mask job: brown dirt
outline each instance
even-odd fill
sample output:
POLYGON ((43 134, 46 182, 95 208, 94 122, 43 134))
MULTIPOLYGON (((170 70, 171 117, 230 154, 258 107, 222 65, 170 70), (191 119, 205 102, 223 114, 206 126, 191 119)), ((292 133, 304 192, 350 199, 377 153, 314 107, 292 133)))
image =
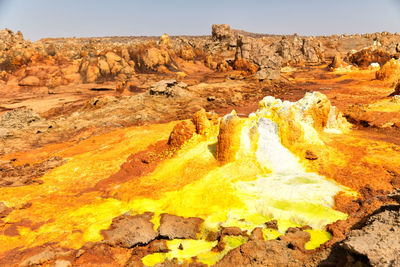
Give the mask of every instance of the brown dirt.
POLYGON ((15 166, 12 159, 10 162, 4 163, 0 165, 0 187, 13 187, 20 186, 29 185, 33 183, 43 183, 39 178, 43 176, 47 172, 61 165, 67 161, 60 157, 54 157, 38 163, 31 164, 27 163, 23 165, 19 165, 15 166))

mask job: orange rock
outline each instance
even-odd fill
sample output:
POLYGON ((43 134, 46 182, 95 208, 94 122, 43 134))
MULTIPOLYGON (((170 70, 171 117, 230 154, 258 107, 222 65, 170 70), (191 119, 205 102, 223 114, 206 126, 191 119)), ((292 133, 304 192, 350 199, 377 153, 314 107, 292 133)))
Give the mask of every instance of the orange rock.
POLYGON ((198 134, 207 136, 210 132, 210 128, 211 126, 209 120, 208 120, 206 111, 203 109, 202 109, 198 111, 193 115, 192 120, 196 128, 197 135, 198 134))
POLYGON ((250 73, 248 74, 253 74, 257 72, 258 68, 259 67, 249 61, 245 59, 241 58, 237 58, 234 62, 233 68, 236 70, 240 70, 250 73))
POLYGON ((191 139, 194 134, 196 129, 195 126, 192 121, 183 121, 175 125, 170 135, 168 142, 169 145, 173 147, 179 147, 181 146, 186 142, 191 139))
POLYGON ((396 84, 400 79, 400 63, 398 60, 392 59, 391 60, 384 64, 381 68, 381 69, 376 72, 376 79, 381 80, 387 82, 391 84, 396 84))
POLYGON ((233 112, 225 116, 221 122, 220 127, 220 131, 218 136, 218 140, 216 153, 216 157, 219 162, 226 163, 231 162, 235 160, 237 152, 239 151, 240 145, 241 130, 243 125, 240 119, 235 112, 233 112))

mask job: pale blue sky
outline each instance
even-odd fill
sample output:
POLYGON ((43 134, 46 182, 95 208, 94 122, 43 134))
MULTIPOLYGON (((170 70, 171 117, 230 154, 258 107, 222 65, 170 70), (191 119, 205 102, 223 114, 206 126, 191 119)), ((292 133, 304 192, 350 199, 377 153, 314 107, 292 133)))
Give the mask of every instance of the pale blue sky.
POLYGON ((322 35, 348 33, 382 32, 380 31, 400 32, 400 0, 278 0, 274 1, 248 0, 205 0, 201 1, 179 0, 116 0, 112 1, 100 0, 0 0, 0 28, 9 28, 15 31, 21 30, 26 38, 36 40, 45 37, 119 36, 138 35, 160 35, 166 32, 171 35, 201 35, 210 34, 212 23, 228 23, 234 28, 246 30, 251 32, 266 33, 288 34, 297 33, 303 35, 322 35))

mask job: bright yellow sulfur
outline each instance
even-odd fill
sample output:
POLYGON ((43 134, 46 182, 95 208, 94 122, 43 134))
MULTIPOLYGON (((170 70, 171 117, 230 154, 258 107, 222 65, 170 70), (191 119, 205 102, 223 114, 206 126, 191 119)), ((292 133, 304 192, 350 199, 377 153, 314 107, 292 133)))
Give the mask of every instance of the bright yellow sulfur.
POLYGON ((310 233, 311 237, 310 241, 305 244, 305 248, 308 250, 314 249, 319 247, 322 244, 326 242, 331 239, 332 235, 327 232, 322 230, 304 230, 310 233))
POLYGON ((178 239, 167 241, 167 245, 171 252, 165 253, 156 253, 148 255, 142 258, 142 261, 145 266, 153 266, 166 260, 177 259, 179 263, 187 263, 191 262, 191 257, 196 257, 197 261, 209 265, 213 265, 221 259, 231 250, 247 242, 247 238, 240 236, 225 236, 222 241, 225 243, 225 249, 220 252, 214 252, 210 250, 217 245, 217 241, 210 242, 202 240, 184 240, 178 239))
MULTIPOLYGON (((195 255, 201 263, 214 264, 230 250, 248 241, 243 237, 225 237, 226 247, 222 252, 210 251, 217 243, 204 241, 207 231, 217 231, 222 227, 236 226, 250 233, 256 227, 262 227, 265 239, 273 239, 285 233, 286 229, 307 224, 314 228, 307 248, 314 248, 329 239, 329 235, 323 231, 325 225, 340 219, 345 219, 346 215, 333 209, 333 196, 345 188, 317 174, 306 172, 296 156, 289 148, 297 147, 296 139, 303 141, 309 146, 323 144, 314 126, 321 121, 313 114, 302 117, 299 110, 314 103, 309 99, 299 106, 270 99, 260 102, 260 110, 248 119, 241 119, 240 133, 235 133, 237 151, 232 161, 224 165, 216 160, 216 146, 217 136, 202 137, 196 136, 173 157, 160 162, 154 171, 107 189, 108 198, 101 198, 102 192, 88 190, 117 171, 130 154, 143 150, 149 145, 168 137, 174 123, 131 128, 92 138, 51 154, 68 157, 68 162, 42 177, 44 184, 15 188, 0 188, 0 200, 13 207, 20 207, 31 201, 33 206, 23 209, 16 209, 4 219, 7 223, 17 222, 23 218, 28 218, 34 223, 44 223, 37 230, 19 227, 20 235, 12 237, 0 235, 0 252, 19 247, 31 247, 54 241, 66 247, 79 248, 87 242, 96 242, 102 240, 101 230, 108 228, 114 218, 128 211, 132 213, 154 212, 153 222, 155 231, 159 224, 159 214, 166 213, 187 217, 198 217, 206 220, 198 240, 172 240, 167 242, 170 252, 153 254, 143 258, 143 264, 153 265, 166 259, 176 258, 181 261, 188 261, 195 255), (264 223, 273 219, 277 219, 279 230, 266 229, 264 223), (294 123, 287 123, 287 111, 294 123), (297 137, 293 139, 294 129, 298 129, 297 137), (184 249, 178 248, 181 243, 184 249), (293 145, 287 147, 283 143, 293 145)), ((328 118, 328 109, 324 116, 328 118)))

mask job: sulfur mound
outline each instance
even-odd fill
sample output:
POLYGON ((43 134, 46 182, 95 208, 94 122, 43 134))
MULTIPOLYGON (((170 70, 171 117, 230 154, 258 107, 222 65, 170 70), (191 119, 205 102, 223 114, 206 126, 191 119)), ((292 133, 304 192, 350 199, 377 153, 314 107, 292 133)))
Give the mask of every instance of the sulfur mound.
POLYGON ((307 93, 303 98, 296 102, 282 101, 270 96, 265 97, 259 104, 259 109, 254 113, 249 115, 249 119, 244 122, 233 112, 225 116, 221 122, 218 138, 217 151, 217 159, 222 162, 229 162, 234 161, 241 145, 249 150, 254 150, 255 143, 259 142, 257 135, 265 134, 267 139, 275 134, 280 140, 278 141, 288 148, 299 147, 306 149, 307 145, 324 145, 319 136, 319 132, 323 131, 338 132, 344 132, 348 130, 350 125, 342 115, 330 102, 326 96, 317 92, 312 93, 307 93), (244 139, 244 132, 248 132, 249 140, 244 139))

